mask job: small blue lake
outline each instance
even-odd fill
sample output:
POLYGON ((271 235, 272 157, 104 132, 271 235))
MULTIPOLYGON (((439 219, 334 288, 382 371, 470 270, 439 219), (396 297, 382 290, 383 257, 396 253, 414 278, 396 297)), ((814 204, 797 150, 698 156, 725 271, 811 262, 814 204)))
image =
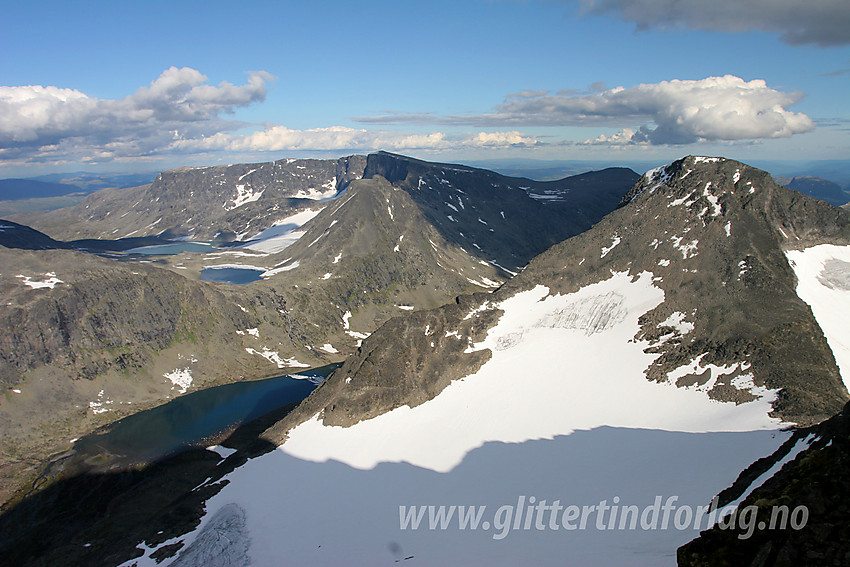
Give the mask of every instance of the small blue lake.
POLYGON ((260 270, 248 268, 218 267, 209 267, 201 270, 200 276, 200 280, 209 282, 233 284, 245 284, 261 280, 261 276, 265 270, 260 270))
POLYGON ((88 435, 75 443, 74 449, 78 454, 107 456, 111 463, 122 467, 152 461, 191 446, 203 445, 212 439, 226 434, 244 424, 285 406, 297 404, 309 395, 325 377, 340 365, 334 364, 293 375, 224 385, 184 395, 160 406, 126 417, 109 426, 105 432, 88 435))

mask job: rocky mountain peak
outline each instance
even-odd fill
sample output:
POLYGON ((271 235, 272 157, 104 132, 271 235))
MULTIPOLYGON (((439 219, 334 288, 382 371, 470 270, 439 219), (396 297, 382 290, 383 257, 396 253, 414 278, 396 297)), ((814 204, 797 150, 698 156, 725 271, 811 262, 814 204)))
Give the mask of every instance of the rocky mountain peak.
POLYGON ((364 178, 379 176, 409 194, 428 220, 448 242, 499 268, 505 276, 516 274, 535 255, 556 243, 586 230, 611 210, 612 204, 620 201, 625 187, 629 187, 639 177, 631 170, 619 167, 548 182, 505 176, 495 172, 461 165, 426 162, 386 152, 368 155, 364 178))
POLYGON ((620 203, 621 208, 635 200, 638 205, 664 201, 668 210, 678 206, 686 212, 685 218, 700 220, 703 228, 724 218, 731 223, 738 214, 745 213, 749 220, 767 224, 779 241, 782 249, 799 249, 827 242, 846 242, 850 231, 850 221, 842 211, 822 201, 807 197, 777 184, 768 173, 734 160, 718 157, 687 156, 670 164, 647 171, 620 203))
POLYGON ((620 207, 585 232, 552 246, 492 294, 480 294, 440 309, 397 320, 365 341, 361 350, 304 407, 305 415, 297 414, 275 430, 278 437, 301 418, 323 411, 328 424, 346 425, 405 404, 415 406, 447 386, 446 378, 473 375, 489 354, 523 343, 524 331, 510 335, 494 349, 470 350, 500 321, 500 305, 524 294, 544 294, 541 300, 564 301, 567 306, 540 319, 539 327, 579 328, 594 336, 607 332, 608 325, 617 326, 624 304, 637 287, 651 281, 649 290, 661 298, 657 304, 649 304, 637 319, 637 331, 626 342, 641 344, 641 351, 650 357, 640 379, 706 394, 711 400, 735 407, 752 402, 786 423, 812 424, 834 414, 848 398, 835 359, 809 306, 796 294, 797 279, 785 251, 823 242, 840 242, 850 234, 845 212, 775 184, 767 173, 733 160, 689 156, 643 175, 625 198, 620 207), (363 403, 356 388, 344 384, 381 387, 387 394, 378 402, 363 403), (591 301, 569 300, 608 285, 613 291, 593 297, 591 301))
POLYGON ((721 157, 687 156, 669 164, 652 169, 646 172, 622 201, 621 206, 630 202, 643 193, 653 195, 660 190, 659 194, 674 198, 682 198, 682 192, 693 192, 695 185, 711 183, 711 194, 718 197, 722 194, 739 192, 753 195, 756 191, 755 183, 764 180, 765 173, 740 162, 721 157))

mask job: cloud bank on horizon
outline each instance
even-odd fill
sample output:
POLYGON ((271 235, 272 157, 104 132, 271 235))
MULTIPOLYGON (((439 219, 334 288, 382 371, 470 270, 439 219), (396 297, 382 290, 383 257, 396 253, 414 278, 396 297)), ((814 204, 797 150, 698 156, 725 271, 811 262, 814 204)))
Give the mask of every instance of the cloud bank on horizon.
POLYGON ((619 87, 592 94, 551 94, 545 91, 526 91, 508 96, 495 112, 481 115, 454 116, 410 115, 392 114, 358 118, 363 123, 391 124, 425 122, 459 125, 494 126, 620 126, 623 122, 648 121, 635 129, 623 128, 615 137, 601 136, 594 142, 620 144, 689 144, 701 141, 731 141, 785 137, 813 130, 815 123, 805 114, 790 112, 786 108, 802 99, 802 93, 784 93, 768 87, 763 80, 745 81, 738 77, 727 75, 699 80, 674 80, 651 84, 642 84, 629 88, 619 87))
POLYGON ((273 76, 263 71, 249 72, 248 84, 237 86, 226 82, 216 86, 206 84, 207 77, 195 69, 170 67, 146 87, 141 87, 133 94, 118 100, 95 99, 77 90, 52 86, 0 86, 0 160, 25 162, 70 161, 98 162, 116 159, 147 157, 166 154, 216 151, 237 152, 258 152, 288 150, 329 151, 339 150, 412 149, 438 150, 465 147, 529 147, 539 144, 538 140, 515 131, 454 134, 432 132, 423 134, 376 131, 339 126, 298 130, 279 125, 267 125, 264 130, 241 134, 230 133, 253 125, 223 118, 240 107, 263 101, 273 76))
POLYGON ((799 93, 785 93, 768 87, 763 80, 748 81, 730 75, 699 80, 673 80, 627 88, 619 87, 589 94, 551 94, 546 91, 526 91, 508 96, 491 114, 446 116, 390 114, 354 119, 362 124, 436 124, 482 128, 509 127, 505 131, 451 132, 432 131, 423 133, 361 129, 339 126, 299 130, 280 125, 267 125, 260 131, 235 133, 252 125, 222 117, 241 107, 264 101, 272 75, 263 71, 249 73, 248 83, 239 86, 224 82, 216 86, 207 84, 207 77, 195 69, 170 67, 146 87, 139 88, 134 94, 115 100, 95 99, 77 90, 50 86, 0 87, 0 160, 27 162, 64 161, 100 162, 117 159, 203 152, 263 152, 293 150, 321 151, 424 150, 440 151, 467 148, 531 147, 550 144, 663 145, 689 144, 702 141, 731 141, 786 137, 812 130, 815 124, 807 115, 786 110, 803 96, 799 93), (553 140, 522 133, 516 129, 529 126, 621 126, 619 134, 584 140, 553 140))

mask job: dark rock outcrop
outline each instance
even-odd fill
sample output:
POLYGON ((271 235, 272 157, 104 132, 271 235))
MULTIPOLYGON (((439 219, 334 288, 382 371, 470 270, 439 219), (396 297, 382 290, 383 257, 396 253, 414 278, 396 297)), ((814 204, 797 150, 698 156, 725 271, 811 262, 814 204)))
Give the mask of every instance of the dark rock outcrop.
POLYGON ((739 504, 738 511, 754 506, 755 515, 750 516, 742 527, 740 520, 735 528, 714 527, 701 533, 699 538, 679 548, 677 555, 680 567, 750 566, 767 567, 792 567, 803 565, 843 566, 850 562, 850 453, 850 403, 839 414, 818 425, 796 431, 789 444, 807 443, 808 447, 739 504), (789 517, 794 510, 799 510, 793 523, 789 517), (750 521, 755 529, 749 529, 750 521))

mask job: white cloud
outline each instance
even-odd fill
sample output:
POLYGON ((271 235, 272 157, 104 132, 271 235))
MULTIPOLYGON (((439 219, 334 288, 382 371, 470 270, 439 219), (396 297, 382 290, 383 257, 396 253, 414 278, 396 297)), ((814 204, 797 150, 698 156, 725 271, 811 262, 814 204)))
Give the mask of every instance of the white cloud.
POLYGON ((781 40, 791 45, 814 44, 824 47, 850 45, 850 4, 845 0, 611 0, 579 0, 587 11, 598 14, 614 13, 622 20, 635 23, 639 29, 674 27, 730 32, 755 30, 781 34, 781 40))
POLYGON ((701 141, 727 141, 785 137, 812 130, 815 125, 806 114, 790 112, 786 108, 802 99, 801 93, 785 93, 768 87, 763 80, 745 81, 737 76, 728 75, 697 80, 673 80, 650 84, 641 84, 630 88, 618 87, 595 93, 573 93, 533 95, 533 91, 527 91, 527 96, 510 96, 491 113, 478 115, 435 117, 429 115, 391 115, 370 118, 375 124, 382 117, 385 123, 392 123, 400 116, 402 122, 414 122, 416 116, 427 116, 429 122, 486 126, 608 126, 623 128, 622 132, 610 139, 604 135, 597 139, 597 143, 615 143, 685 144, 701 141), (630 138, 626 141, 625 133, 631 131, 630 138))
POLYGON ((636 133, 631 129, 626 128, 613 135, 609 136, 603 134, 594 139, 588 139, 581 143, 584 145, 627 145, 632 144, 636 133))
POLYGON ((262 131, 241 135, 220 133, 203 139, 175 142, 174 148, 187 151, 228 151, 232 152, 322 150, 372 151, 379 149, 398 150, 442 150, 479 147, 480 148, 528 147, 541 144, 536 138, 522 135, 518 132, 485 132, 451 135, 441 132, 434 132, 418 134, 357 129, 339 126, 302 130, 292 129, 282 126, 271 126, 262 131))
POLYGON ((8 87, 0 86, 0 145, 35 143, 48 132, 77 129, 84 125, 83 115, 90 113, 97 103, 81 92, 71 89, 64 89, 51 86, 34 86, 8 87))
POLYGON ((530 136, 526 136, 517 131, 511 131, 509 132, 481 132, 469 139, 466 143, 471 146, 490 147, 519 147, 539 145, 542 143, 535 138, 530 136))
POLYGON ((50 86, 0 86, 0 164, 61 163, 101 163, 119 160, 160 159, 166 155, 253 154, 265 152, 294 151, 352 153, 385 149, 393 151, 444 151, 542 147, 573 143, 554 140, 546 141, 521 130, 530 126, 603 126, 621 129, 618 133, 589 139, 579 144, 612 146, 682 144, 703 141, 731 141, 786 137, 815 128, 807 115, 790 111, 786 108, 800 100, 802 94, 777 91, 760 80, 747 81, 731 75, 695 80, 678 80, 601 90, 601 84, 584 91, 524 91, 510 95, 493 112, 476 115, 389 114, 359 120, 374 124, 442 124, 452 126, 444 131, 419 131, 377 130, 339 126, 298 130, 275 124, 253 132, 256 126, 228 119, 226 115, 245 105, 264 100, 272 76, 264 72, 251 72, 244 86, 223 82, 213 87, 197 69, 171 67, 148 85, 121 99, 99 99, 73 89, 50 86))
MULTIPOLYGON (((117 160, 150 159, 170 154, 181 155, 216 152, 238 153, 282 151, 305 151, 444 150, 479 148, 531 147, 541 144, 537 139, 514 131, 465 133, 376 131, 338 126, 298 130, 279 125, 269 125, 259 132, 235 133, 253 126, 222 117, 236 109, 264 99, 272 76, 264 72, 251 72, 244 86, 223 82, 216 86, 207 84, 208 78, 195 69, 171 67, 148 85, 121 99, 97 99, 77 90, 46 86, 0 86, 0 163, 99 163, 117 160)), ((538 96, 544 92, 527 92, 527 96, 538 96)))
POLYGON ((48 86, 0 86, 0 157, 36 160, 59 156, 84 159, 86 155, 123 153, 140 155, 156 151, 175 139, 197 137, 243 126, 237 122, 221 119, 220 115, 233 112, 237 108, 266 98, 267 83, 274 78, 266 72, 250 72, 247 84, 239 86, 224 82, 216 86, 205 84, 208 78, 194 69, 170 67, 148 86, 140 88, 133 94, 118 100, 92 98, 79 91, 48 86))

